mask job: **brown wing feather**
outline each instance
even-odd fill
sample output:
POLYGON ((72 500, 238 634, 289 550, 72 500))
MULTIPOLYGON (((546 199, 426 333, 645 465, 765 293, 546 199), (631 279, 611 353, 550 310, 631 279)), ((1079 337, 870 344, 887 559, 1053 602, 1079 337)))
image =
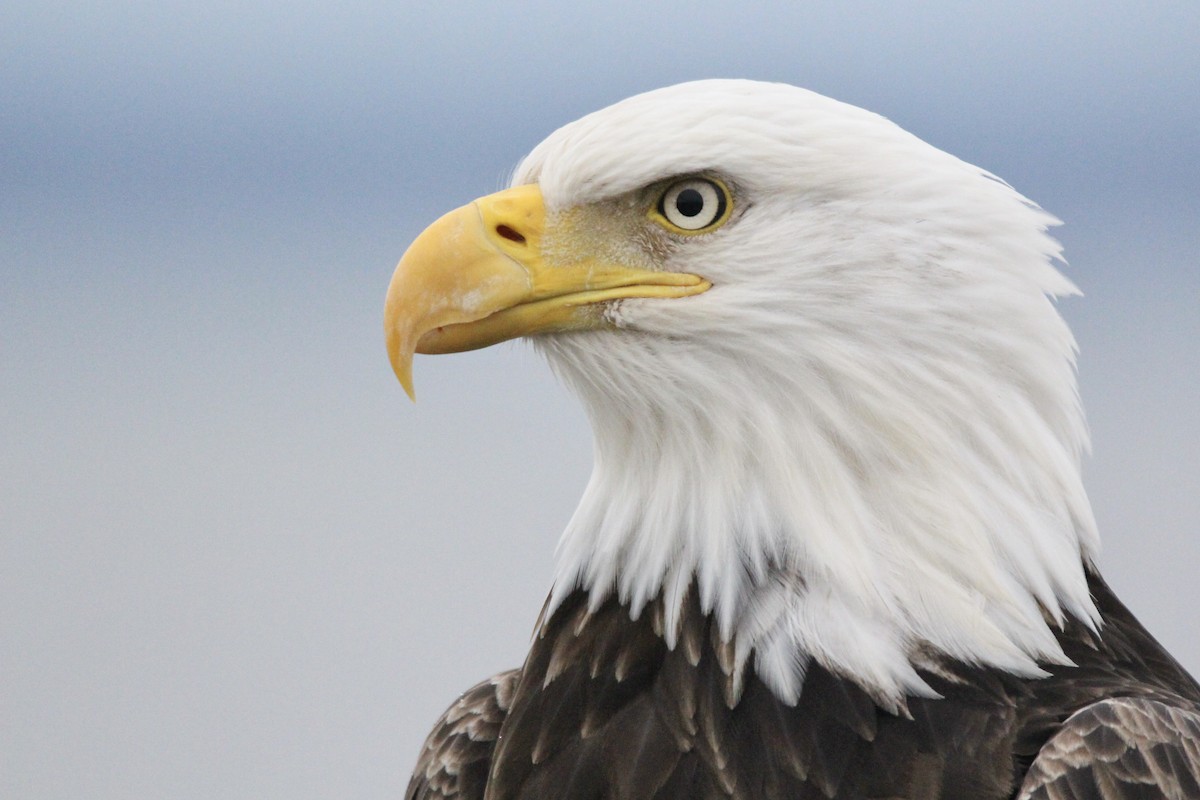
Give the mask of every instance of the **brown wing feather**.
POLYGON ((1146 631, 1095 574, 1090 583, 1105 622, 1102 637, 1074 621, 1057 634, 1074 667, 1054 667, 1050 676, 1034 680, 948 659, 931 660, 926 677, 941 699, 910 698, 905 715, 881 710, 859 686, 810 662, 798 703, 784 705, 758 677, 752 662, 739 671, 694 588, 688 595, 672 649, 662 639, 664 614, 657 599, 637 618, 615 597, 592 609, 586 592, 574 592, 541 624, 523 668, 476 686, 451 707, 430 736, 406 797, 506 800, 714 800, 732 797, 789 800, 1084 800, 1200 800, 1200 688, 1146 631))
POLYGON ((1126 800, 1130 798, 1166 798, 1170 800, 1197 800, 1200 796, 1200 713, 1148 698, 1117 698, 1094 703, 1073 714, 1040 751, 1025 779, 1017 800, 1126 800))
POLYGON ((438 720, 426 741, 405 794, 406 800, 433 800, 437 798, 460 800, 479 800, 483 798, 494 749, 521 671, 512 670, 497 675, 469 689, 438 720))

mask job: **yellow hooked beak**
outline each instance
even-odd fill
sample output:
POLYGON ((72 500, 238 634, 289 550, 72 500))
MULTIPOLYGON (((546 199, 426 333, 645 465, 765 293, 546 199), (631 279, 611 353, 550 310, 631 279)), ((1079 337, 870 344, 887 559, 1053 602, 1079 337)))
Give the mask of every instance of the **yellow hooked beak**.
POLYGON ((604 327, 603 315, 594 312, 594 304, 622 298, 680 298, 705 292, 712 284, 697 275, 630 268, 574 251, 569 242, 556 241, 552 257, 542 250, 547 216, 540 188, 533 184, 491 194, 444 215, 421 233, 401 258, 390 282, 385 305, 385 331, 391 364, 406 393, 413 399, 412 362, 413 353, 450 353, 485 347, 509 339, 533 334, 604 327))

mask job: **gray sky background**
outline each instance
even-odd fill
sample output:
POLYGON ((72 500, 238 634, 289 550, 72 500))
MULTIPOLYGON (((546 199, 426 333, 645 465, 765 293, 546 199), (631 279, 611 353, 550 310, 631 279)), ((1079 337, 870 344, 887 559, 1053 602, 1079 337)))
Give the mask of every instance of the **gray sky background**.
POLYGON ((1200 6, 1192 2, 802 3, 780 10, 754 3, 575 4, 23 3, 0 8, 0 796, 11 798, 327 798, 399 796, 429 726, 460 690, 521 660, 548 583, 553 546, 590 472, 590 436, 581 413, 524 345, 417 361, 418 405, 410 405, 390 373, 381 338, 381 306, 392 267, 411 238, 440 212, 500 187, 518 158, 556 126, 635 92, 695 77, 738 76, 793 82, 885 114, 934 144, 997 173, 1061 218, 1070 274, 1088 295, 1062 306, 1081 343, 1081 382, 1095 443, 1087 480, 1105 539, 1104 571, 1125 600, 1194 673, 1200 671, 1197 613, 1200 513, 1200 6))

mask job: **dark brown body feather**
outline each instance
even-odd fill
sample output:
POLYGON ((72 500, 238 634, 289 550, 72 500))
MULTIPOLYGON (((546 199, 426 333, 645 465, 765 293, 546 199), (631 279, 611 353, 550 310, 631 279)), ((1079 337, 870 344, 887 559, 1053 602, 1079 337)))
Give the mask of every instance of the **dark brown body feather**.
POLYGON ((883 712, 857 685, 812 665, 797 706, 781 704, 747 665, 745 675, 735 675, 731 655, 692 596, 676 648, 668 650, 661 635, 661 608, 652 606, 636 621, 613 599, 589 615, 586 595, 577 591, 545 622, 524 666, 471 688, 439 721, 426 744, 407 792, 407 799, 446 798, 501 800, 629 800, 681 798, 810 798, 979 799, 1200 798, 1200 688, 1123 607, 1098 576, 1091 577, 1092 591, 1105 622, 1100 640, 1074 622, 1058 637, 1077 667, 1052 667, 1049 679, 1025 680, 994 670, 947 662, 923 674, 942 699, 909 698, 907 716, 883 712))

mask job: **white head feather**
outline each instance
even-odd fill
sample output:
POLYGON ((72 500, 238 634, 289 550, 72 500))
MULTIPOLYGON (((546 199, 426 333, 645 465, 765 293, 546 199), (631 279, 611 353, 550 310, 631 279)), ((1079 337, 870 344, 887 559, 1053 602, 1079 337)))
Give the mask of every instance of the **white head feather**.
POLYGON ((610 198, 671 176, 711 172, 736 187, 737 217, 712 234, 690 238, 666 255, 663 269, 703 274, 715 287, 688 300, 626 300, 607 312, 620 329, 541 337, 539 347, 588 408, 595 435, 595 472, 559 546, 552 606, 580 586, 598 603, 616 591, 636 615, 659 593, 665 598, 669 644, 688 587, 694 580, 725 637, 784 701, 796 701, 810 659, 862 685, 887 707, 898 708, 904 695, 931 692, 915 670, 931 652, 1028 676, 1042 675, 1037 662, 1068 663, 1050 628, 1069 614, 1093 626, 1098 620, 1083 570, 1099 548, 1094 521, 1080 477, 1080 458, 1088 443, 1074 375, 1075 342, 1051 300, 1077 291, 1052 265, 1061 248, 1045 231, 1055 220, 1000 180, 917 139, 878 115, 793 87, 744 81, 702 81, 636 96, 563 127, 540 144, 518 168, 513 184, 538 182, 551 212, 610 198))

